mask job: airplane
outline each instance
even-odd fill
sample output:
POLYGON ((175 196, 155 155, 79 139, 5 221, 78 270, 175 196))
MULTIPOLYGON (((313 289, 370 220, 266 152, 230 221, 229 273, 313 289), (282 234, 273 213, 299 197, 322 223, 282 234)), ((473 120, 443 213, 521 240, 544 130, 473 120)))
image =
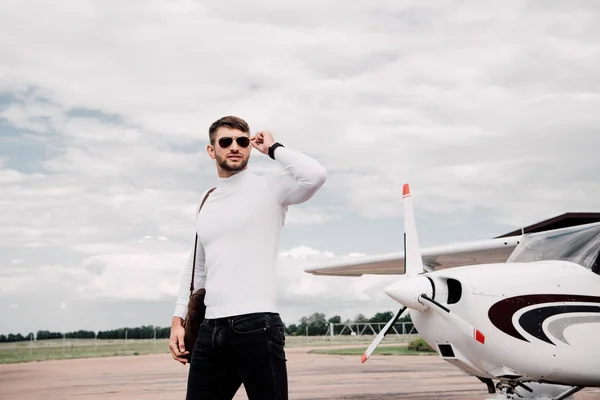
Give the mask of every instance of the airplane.
POLYGON ((596 344, 600 334, 600 221, 533 233, 521 232, 512 236, 459 244, 435 247, 421 250, 415 222, 410 186, 407 182, 403 187, 404 217, 404 252, 362 257, 335 263, 305 268, 305 272, 316 275, 345 276, 360 276, 366 274, 400 275, 399 279, 385 288, 385 293, 401 305, 396 314, 378 334, 362 356, 361 361, 365 363, 396 321, 408 314, 421 337, 447 362, 478 379, 487 386, 488 394, 495 395, 485 400, 510 399, 560 400, 573 398, 574 394, 587 387, 600 387, 600 347, 596 344))

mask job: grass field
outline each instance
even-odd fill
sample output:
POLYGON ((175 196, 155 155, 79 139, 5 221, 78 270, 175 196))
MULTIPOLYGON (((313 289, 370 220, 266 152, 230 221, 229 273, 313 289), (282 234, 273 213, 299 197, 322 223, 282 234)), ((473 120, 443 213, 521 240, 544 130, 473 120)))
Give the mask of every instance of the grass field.
MULTIPOLYGON (((130 356, 152 354, 169 354, 168 339, 118 340, 70 339, 54 339, 30 342, 0 343, 0 364, 39 361, 59 359, 87 358, 115 356, 130 356)), ((365 335, 361 336, 335 336, 333 339, 327 336, 287 336, 286 341, 286 347, 302 347, 306 346, 319 347, 350 345, 362 345, 358 348, 360 355, 373 339, 374 335, 365 335)), ((385 338, 385 344, 396 343, 407 343, 415 338, 415 335, 398 336, 390 335, 385 338)))
MULTIPOLYGON (((374 351, 373 355, 436 355, 437 353, 430 351, 417 351, 411 350, 405 345, 399 345, 395 346, 380 346, 374 351)), ((309 353, 314 354, 343 355, 359 356, 363 354, 366 348, 358 348, 354 347, 352 348, 327 348, 311 350, 309 353)))
POLYGON ((39 361, 58 359, 85 358, 96 357, 154 354, 168 352, 168 339, 152 340, 113 340, 73 339, 64 341, 59 339, 57 340, 46 340, 34 342, 33 345, 28 342, 10 343, 3 343, 0 347, 0 364, 20 362, 39 361))

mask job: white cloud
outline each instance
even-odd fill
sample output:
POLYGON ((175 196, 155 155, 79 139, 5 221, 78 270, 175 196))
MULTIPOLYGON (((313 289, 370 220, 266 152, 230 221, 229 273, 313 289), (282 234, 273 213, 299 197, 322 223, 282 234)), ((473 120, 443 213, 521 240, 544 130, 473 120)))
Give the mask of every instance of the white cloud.
POLYGON ((158 244, 149 244, 136 252, 123 253, 99 254, 87 259, 86 264, 94 264, 103 266, 94 276, 89 276, 86 282, 79 286, 76 291, 81 296, 85 298, 120 300, 155 300, 174 299, 179 289, 180 276, 188 256, 187 252, 175 253, 169 252, 168 247, 160 247, 154 250, 149 250, 149 246, 158 246, 158 244))
MULTIPOLYGON (((154 1, 116 6, 105 3, 56 7, 50 21, 29 14, 37 3, 33 0, 5 10, 4 25, 23 39, 2 44, 9 66, 3 80, 5 89, 37 88, 21 96, 25 104, 9 106, 1 115, 16 126, 46 132, 51 128, 70 140, 61 156, 44 162, 49 171, 71 174, 75 169, 89 179, 116 178, 147 185, 148 179, 129 172, 133 169, 146 175, 163 166, 162 175, 199 166, 197 156, 176 155, 156 147, 165 142, 202 138, 210 121, 227 112, 248 115, 254 129, 271 128, 288 144, 319 156, 333 173, 327 187, 354 209, 369 217, 389 217, 401 215, 398 193, 403 182, 409 181, 422 191, 421 210, 450 212, 475 207, 493 208, 496 220, 513 224, 525 214, 534 219, 571 208, 593 208, 595 186, 588 180, 574 182, 543 209, 533 204, 571 177, 585 173, 577 163, 583 154, 595 160, 589 149, 596 140, 593 128, 600 122, 595 112, 600 100, 595 94, 594 44, 581 32, 593 29, 593 19, 581 11, 547 8, 535 17, 513 5, 442 7, 416 3, 343 6, 344 12, 332 14, 336 2, 299 9, 263 1, 250 7, 230 4, 204 5, 185 0, 166 4, 154 1), (70 107, 84 107, 122 116, 127 124, 63 115, 70 107), (54 36, 54 47, 39 44, 33 39, 41 34, 54 36), (568 152, 560 144, 544 138, 569 137, 568 152), (227 33, 206 39, 226 22, 227 33), (232 57, 222 58, 222 48, 232 49, 232 57), (583 191, 586 196, 569 197, 571 190, 583 191), (35 95, 42 95, 52 101, 37 102, 35 95), (29 54, 34 54, 45 63, 34 63, 29 54), (323 133, 327 139, 317 139, 316 133, 323 133)), ((322 211, 292 211, 289 223, 323 222, 333 217, 322 211)), ((118 207, 127 197, 116 195, 113 204, 118 207)))
POLYGON ((348 255, 350 257, 363 257, 367 255, 364 253, 353 252, 348 255))
POLYGON ((24 179, 24 175, 18 171, 10 169, 2 169, 4 170, 0 170, 0 183, 19 183, 23 181, 24 179))
POLYGON ((12 104, 0 113, 0 117, 15 127, 38 133, 48 133, 50 128, 56 126, 60 126, 63 122, 63 110, 57 105, 53 103, 36 101, 36 98, 31 94, 22 94, 17 91, 16 96, 24 103, 20 104, 12 104))
MULTIPOLYGON (((162 301, 173 302, 179 289, 180 275, 188 254, 162 252, 158 250, 154 254, 142 253, 117 253, 96 255, 83 261, 83 268, 72 268, 55 265, 23 268, 12 271, 10 277, 0 276, 0 296, 15 296, 36 291, 42 282, 45 287, 51 287, 59 291, 64 299, 57 303, 58 310, 70 309, 69 302, 78 303, 85 301, 162 301)), ((395 303, 383 294, 383 288, 389 284, 393 278, 379 276, 349 277, 323 277, 306 274, 303 268, 316 262, 330 262, 358 256, 354 254, 339 256, 329 251, 323 251, 305 246, 297 246, 280 252, 278 263, 278 280, 280 309, 286 320, 292 323, 305 315, 315 312, 324 312, 329 315, 342 314, 346 318, 352 318, 360 312, 370 314, 395 307, 395 303)))
MULTIPOLYGON (((599 9, 590 4, 576 8, 542 2, 444 5, 432 2, 345 2, 335 0, 300 6, 265 0, 249 4, 229 1, 207 4, 194 1, 65 1, 51 7, 38 0, 0 4, 0 23, 12 38, 0 42, 0 189, 1 193, 0 240, 9 253, 0 257, 1 296, 14 296, 26 288, 35 290, 39 273, 61 288, 68 281, 89 297, 153 300, 173 295, 186 250, 192 245, 194 211, 202 191, 214 184, 215 170, 204 149, 208 124, 225 113, 247 117, 253 130, 268 129, 285 145, 317 157, 329 169, 328 181, 316 200, 289 210, 286 230, 313 230, 319 250, 297 247, 285 250, 281 257, 285 302, 332 307, 380 303, 379 278, 331 279, 304 275, 300 266, 316 257, 335 257, 328 250, 345 233, 361 229, 341 224, 362 217, 384 220, 402 215, 401 184, 411 182, 417 215, 435 214, 456 220, 456 215, 472 215, 482 223, 526 224, 567 211, 596 211, 600 187, 596 180, 600 95, 599 57, 594 40, 599 9), (338 223, 349 230, 334 236, 319 229, 321 225, 338 223), (76 255, 42 262, 48 249, 76 255), (18 258, 24 271, 10 269, 18 258)), ((274 169, 275 163, 258 154, 252 158, 252 168, 260 173, 274 169)))
POLYGON ((4 296, 13 296, 21 292, 24 287, 29 284, 36 284, 34 277, 10 276, 0 276, 0 294, 4 296))
POLYGON ((335 255, 331 252, 322 252, 318 250, 303 245, 281 252, 279 257, 283 259, 289 258, 292 259, 305 259, 309 257, 320 256, 326 257, 327 258, 331 258, 335 255))
MULTIPOLYGON (((178 292, 181 273, 189 255, 187 252, 174 253, 169 251, 167 247, 157 248, 158 243, 153 244, 149 243, 136 252, 129 248, 127 252, 98 254, 84 260, 81 267, 70 267, 51 265, 13 269, 8 277, 0 276, 1 290, 4 295, 33 290, 42 282, 46 285, 61 287, 69 293, 80 298, 89 298, 119 300, 146 300, 173 299, 178 292)), ((388 277, 335 278, 314 276, 305 273, 303 268, 315 262, 330 262, 358 256, 357 252, 346 256, 336 256, 333 252, 323 251, 306 246, 299 246, 291 249, 281 251, 278 260, 278 268, 280 287, 280 296, 288 301, 296 300, 309 302, 324 298, 342 300, 370 300, 381 282, 389 281, 388 277)))
POLYGON ((329 251, 323 251, 305 246, 301 246, 280 252, 278 271, 279 275, 279 296, 282 307, 282 313, 291 321, 297 320, 308 313, 323 312, 330 316, 334 314, 342 314, 347 318, 352 318, 362 311, 371 315, 382 310, 393 309, 397 304, 383 292, 384 287, 393 282, 394 277, 382 276, 340 277, 319 276, 311 275, 304 272, 304 268, 315 263, 331 263, 358 256, 356 253, 345 255, 336 255, 329 251))

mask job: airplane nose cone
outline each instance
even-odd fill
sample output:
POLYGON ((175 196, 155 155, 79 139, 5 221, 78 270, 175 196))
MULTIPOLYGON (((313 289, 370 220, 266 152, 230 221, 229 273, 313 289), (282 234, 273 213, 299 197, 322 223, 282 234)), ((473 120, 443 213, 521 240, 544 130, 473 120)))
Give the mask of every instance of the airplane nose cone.
POLYGON ((428 307, 418 301, 421 294, 426 294, 431 297, 433 297, 433 291, 431 283, 425 276, 414 276, 412 277, 406 277, 389 286, 384 289, 385 293, 398 302, 411 309, 423 311, 428 307))

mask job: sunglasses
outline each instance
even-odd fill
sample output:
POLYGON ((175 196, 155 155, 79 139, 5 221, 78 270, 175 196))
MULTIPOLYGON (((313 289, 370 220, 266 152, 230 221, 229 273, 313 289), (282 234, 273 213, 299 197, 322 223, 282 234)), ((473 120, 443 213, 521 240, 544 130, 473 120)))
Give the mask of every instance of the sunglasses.
MULTIPOLYGON (((246 136, 240 136, 235 139, 237 143, 240 147, 245 148, 249 146, 250 144, 250 138, 246 136)), ((218 142, 220 146, 220 147, 225 148, 230 147, 233 142, 234 139, 231 137, 221 137, 218 142)))

